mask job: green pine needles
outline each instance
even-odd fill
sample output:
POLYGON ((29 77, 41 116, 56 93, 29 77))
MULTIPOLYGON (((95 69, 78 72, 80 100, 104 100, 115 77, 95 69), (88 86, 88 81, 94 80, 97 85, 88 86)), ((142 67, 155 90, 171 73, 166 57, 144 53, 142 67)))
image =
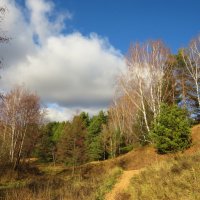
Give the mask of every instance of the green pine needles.
POLYGON ((178 107, 177 105, 173 105, 169 106, 165 104, 161 105, 161 110, 160 114, 155 121, 153 128, 151 132, 151 136, 156 146, 158 153, 164 154, 166 153, 170 153, 174 152, 181 151, 189 147, 190 147, 192 141, 190 131, 190 122, 189 120, 187 111, 178 107))

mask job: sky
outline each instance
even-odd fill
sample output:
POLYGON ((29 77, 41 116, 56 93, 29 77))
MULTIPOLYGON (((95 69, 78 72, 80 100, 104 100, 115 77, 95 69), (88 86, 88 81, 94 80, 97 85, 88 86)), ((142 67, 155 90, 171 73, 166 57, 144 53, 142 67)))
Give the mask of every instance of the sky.
POLYGON ((87 34, 91 32, 95 32, 102 36, 107 37, 111 43, 115 48, 119 49, 124 53, 126 53, 131 42, 135 42, 137 41, 142 42, 151 39, 161 39, 171 48, 174 53, 181 47, 187 45, 188 41, 200 33, 200 26, 199 22, 200 18, 200 14, 199 10, 200 4, 200 0, 83 0, 85 1, 77 0, 56 0, 57 7, 67 8, 74 14, 74 18, 70 25, 71 28, 80 30, 83 34, 87 34))
POLYGON ((23 84, 29 89, 36 92, 41 98, 42 103, 47 109, 47 119, 52 120, 61 121, 70 119, 75 114, 82 111, 88 112, 92 115, 97 113, 101 109, 105 109, 111 104, 114 93, 116 82, 116 78, 126 66, 124 57, 128 50, 130 43, 143 42, 149 39, 162 39, 171 50, 175 54, 179 48, 186 47, 191 39, 200 34, 200 14, 199 10, 200 4, 200 0, 55 0, 0 0, 0 5, 6 6, 7 10, 4 20, 0 25, 1 31, 12 38, 10 42, 5 44, 0 44, 0 56, 3 61, 3 68, 1 71, 1 90, 6 91, 10 90, 15 84, 23 84))

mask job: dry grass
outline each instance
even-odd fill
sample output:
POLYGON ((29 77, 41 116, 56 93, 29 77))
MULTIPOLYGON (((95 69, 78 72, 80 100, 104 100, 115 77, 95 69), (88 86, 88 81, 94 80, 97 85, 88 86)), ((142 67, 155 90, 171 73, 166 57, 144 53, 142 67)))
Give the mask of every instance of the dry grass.
POLYGON ((200 199, 199 195, 200 193, 200 153, 190 156, 179 156, 174 158, 167 161, 160 162, 160 163, 150 167, 143 171, 139 176, 133 177, 130 189, 129 190, 132 196, 131 200, 132 199, 137 200, 173 200, 177 199, 182 200, 189 200, 200 199))
POLYGON ((0 187, 0 199, 5 200, 14 200, 18 199, 23 200, 72 200, 86 200, 103 199, 105 194, 112 188, 121 172, 121 170, 111 165, 107 166, 100 163, 97 166, 93 164, 89 164, 82 166, 78 167, 75 172, 74 176, 71 175, 72 171, 68 168, 63 167, 59 167, 47 166, 46 170, 42 165, 43 172, 39 175, 28 174, 21 179, 20 180, 20 184, 17 185, 17 175, 13 176, 13 178, 6 182, 2 183, 2 187, 0 187))
POLYGON ((107 162, 111 162, 115 163, 115 165, 119 166, 126 170, 137 170, 153 164, 159 163, 161 161, 172 158, 175 156, 184 154, 185 155, 191 155, 199 151, 200 151, 200 124, 195 126, 192 129, 192 137, 193 143, 191 147, 183 152, 176 153, 174 154, 160 155, 158 154, 153 146, 150 146, 140 147, 122 156, 119 156, 118 158, 108 161, 104 161, 107 162))

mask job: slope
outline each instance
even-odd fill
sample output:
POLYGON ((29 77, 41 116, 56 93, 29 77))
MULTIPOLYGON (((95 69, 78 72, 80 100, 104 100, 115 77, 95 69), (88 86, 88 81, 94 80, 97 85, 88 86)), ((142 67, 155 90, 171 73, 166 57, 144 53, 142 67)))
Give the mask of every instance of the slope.
POLYGON ((200 125, 197 125, 192 128, 192 134, 193 144, 190 148, 183 152, 174 154, 166 155, 159 155, 155 152, 154 148, 149 146, 147 147, 140 148, 116 159, 115 163, 116 162, 121 165, 124 169, 125 170, 121 177, 120 177, 118 181, 111 191, 107 194, 105 199, 108 200, 115 200, 120 198, 119 195, 126 191, 129 186, 131 178, 136 175, 140 173, 143 169, 151 165, 152 166, 156 166, 155 163, 158 165, 159 164, 161 160, 165 160, 170 159, 176 157, 176 159, 180 156, 186 156, 186 157, 194 154, 200 150, 200 125))

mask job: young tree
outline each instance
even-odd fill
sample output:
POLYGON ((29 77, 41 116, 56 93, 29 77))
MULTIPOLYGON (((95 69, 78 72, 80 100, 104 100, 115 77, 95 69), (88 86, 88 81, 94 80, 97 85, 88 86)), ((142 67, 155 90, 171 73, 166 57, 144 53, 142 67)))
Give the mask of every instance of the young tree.
POLYGON ((192 139, 191 138, 190 129, 190 125, 188 117, 187 111, 178 107, 177 105, 173 105, 169 106, 165 104, 163 104, 161 108, 161 112, 160 113, 157 117, 156 122, 154 122, 154 126, 151 132, 151 135, 156 146, 158 152, 161 153, 168 153, 175 152, 181 150, 183 150, 189 147, 190 147, 192 139))
POLYGON ((56 125, 57 127, 57 122, 49 122, 49 123, 42 126, 40 130, 40 138, 36 147, 36 155, 41 161, 46 162, 52 162, 52 160, 55 164, 56 143, 54 139, 54 129, 56 125))
POLYGON ((86 135, 86 128, 84 123, 80 116, 75 116, 71 124, 69 123, 65 126, 65 130, 57 144, 57 151, 58 159, 63 162, 73 167, 73 172, 74 174, 75 167, 78 165, 85 163, 86 159, 86 147, 84 142, 86 135))
POLYGON ((86 142, 87 149, 87 153, 90 161, 99 160, 103 158, 103 147, 101 141, 101 133, 103 124, 106 124, 107 122, 107 115, 102 111, 100 111, 98 115, 93 117, 91 120, 90 125, 89 125, 87 134, 85 144, 86 142))

